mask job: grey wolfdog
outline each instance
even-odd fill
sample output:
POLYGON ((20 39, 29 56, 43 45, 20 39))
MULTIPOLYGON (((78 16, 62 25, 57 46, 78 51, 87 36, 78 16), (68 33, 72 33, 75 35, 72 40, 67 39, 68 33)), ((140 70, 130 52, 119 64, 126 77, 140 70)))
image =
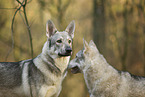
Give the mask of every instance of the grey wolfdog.
POLYGON ((145 97, 145 79, 144 77, 134 76, 127 72, 119 71, 115 69, 110 65, 107 62, 104 57, 100 54, 93 41, 90 41, 89 45, 85 40, 84 42, 84 48, 76 54, 76 58, 70 61, 68 68, 71 68, 73 73, 83 72, 85 81, 90 94, 90 97, 145 97))
POLYGON ((57 31, 56 27, 55 26, 51 20, 48 20, 47 24, 46 25, 46 32, 47 40, 44 45, 42 51, 42 53, 35 58, 34 59, 26 60, 18 62, 0 62, 0 97, 58 97, 59 94, 61 90, 61 85, 64 78, 66 76, 68 64, 72 51, 72 40, 74 36, 75 25, 73 20, 67 27, 66 30, 61 32, 57 31))

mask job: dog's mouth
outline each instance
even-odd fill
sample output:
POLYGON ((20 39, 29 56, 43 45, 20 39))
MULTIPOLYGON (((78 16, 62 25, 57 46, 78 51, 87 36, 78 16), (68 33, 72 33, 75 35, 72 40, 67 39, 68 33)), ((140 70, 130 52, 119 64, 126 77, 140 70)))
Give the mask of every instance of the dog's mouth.
POLYGON ((64 57, 71 56, 71 53, 58 53, 59 56, 64 57))
POLYGON ((71 72, 74 74, 79 73, 81 73, 81 71, 78 66, 74 66, 76 67, 71 68, 71 72))

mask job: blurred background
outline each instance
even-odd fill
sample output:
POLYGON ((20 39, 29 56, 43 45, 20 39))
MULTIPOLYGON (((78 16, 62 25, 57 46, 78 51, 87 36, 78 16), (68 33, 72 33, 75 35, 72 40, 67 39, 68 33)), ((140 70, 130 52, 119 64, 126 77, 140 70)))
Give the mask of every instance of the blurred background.
MULTIPOLYGON (((0 62, 7 61, 11 61, 11 62, 29 59, 36 56, 41 53, 41 48, 42 50, 43 45, 47 39, 45 33, 46 32, 45 25, 48 19, 51 19, 54 23, 56 27, 59 31, 63 31, 70 22, 74 19, 76 25, 75 34, 73 46, 73 52, 72 59, 75 55, 83 46, 83 37, 87 41, 94 40, 99 50, 107 60, 109 64, 110 64, 114 67, 119 70, 127 71, 135 75, 145 76, 145 0, 27 0, 27 3, 24 1, 25 6, 19 7, 22 5, 17 1, 23 2, 23 0, 0 0, 0 62), (28 31, 31 31, 32 39, 32 44, 31 46, 29 35, 28 31), (14 17, 13 28, 11 28, 13 19, 14 17), (25 15, 29 21, 26 22, 25 15), (31 47, 33 44, 33 54, 31 47), (29 24, 30 28, 25 24, 29 24), (23 13, 26 12, 26 14, 23 13)), ((68 74, 63 83, 63 88, 59 97, 90 97, 85 84, 83 76, 82 74, 71 74, 70 69, 68 74)))

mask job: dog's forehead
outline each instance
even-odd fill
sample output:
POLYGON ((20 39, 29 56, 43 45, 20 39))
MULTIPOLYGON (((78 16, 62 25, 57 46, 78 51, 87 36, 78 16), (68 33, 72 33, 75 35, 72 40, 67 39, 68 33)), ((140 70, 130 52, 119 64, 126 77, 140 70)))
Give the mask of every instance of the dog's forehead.
POLYGON ((58 31, 53 35, 54 39, 61 39, 59 38, 66 39, 71 39, 70 35, 66 32, 64 31, 60 32, 58 31))

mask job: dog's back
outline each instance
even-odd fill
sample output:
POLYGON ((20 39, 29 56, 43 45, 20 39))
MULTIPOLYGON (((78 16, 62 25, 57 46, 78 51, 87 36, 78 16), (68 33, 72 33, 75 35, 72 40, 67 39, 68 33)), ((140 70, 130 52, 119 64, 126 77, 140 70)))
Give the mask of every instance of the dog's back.
POLYGON ((137 76, 130 74, 131 73, 121 71, 120 73, 119 71, 119 76, 118 76, 120 79, 118 84, 119 86, 120 84, 119 89, 118 93, 119 97, 145 97, 145 77, 137 76))

